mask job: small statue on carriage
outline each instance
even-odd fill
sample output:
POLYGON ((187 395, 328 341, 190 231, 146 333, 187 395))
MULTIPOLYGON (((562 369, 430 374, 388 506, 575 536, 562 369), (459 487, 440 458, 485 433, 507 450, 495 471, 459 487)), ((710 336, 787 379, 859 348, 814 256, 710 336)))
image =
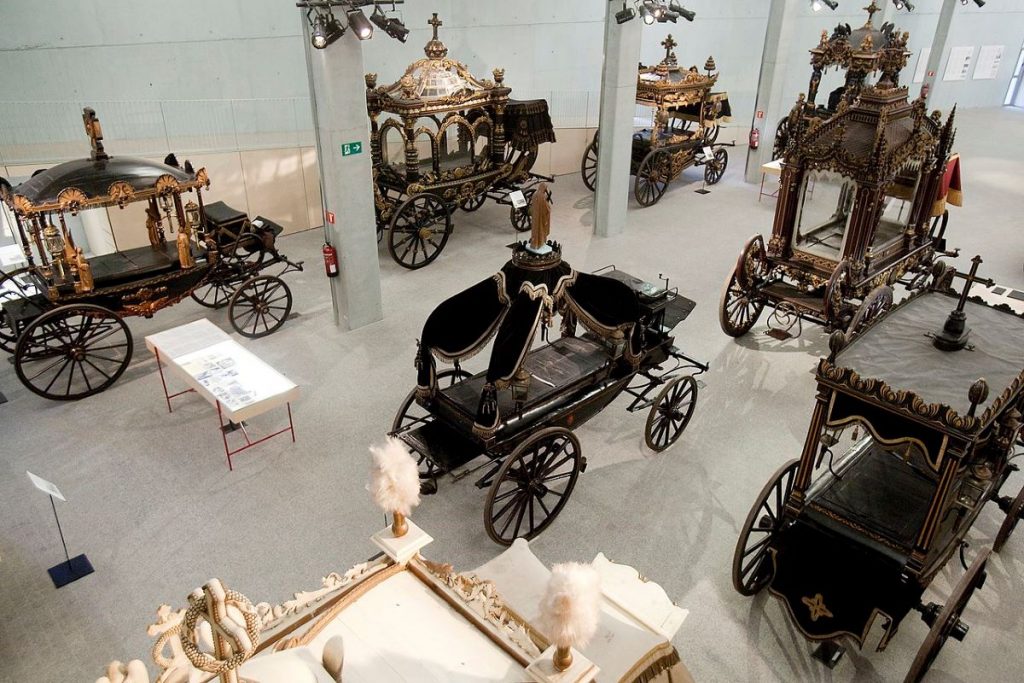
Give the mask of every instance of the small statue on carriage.
POLYGON ((440 255, 453 230, 452 215, 456 207, 475 212, 488 198, 510 209, 510 219, 517 232, 530 230, 528 203, 539 182, 553 179, 532 173, 540 144, 556 141, 545 100, 518 101, 510 99, 511 89, 504 84, 504 69, 493 69, 493 80, 475 78, 464 64, 448 57, 448 50, 437 34, 442 24, 436 12, 428 23, 433 27, 433 37, 425 47, 426 57, 410 65, 401 79, 389 85, 377 86, 377 74, 366 74, 378 239, 386 237, 389 253, 402 266, 413 270, 428 265, 440 255))
POLYGON ((202 191, 210 185, 206 169, 195 170, 187 160, 182 167, 172 153, 163 163, 106 154, 99 118, 87 107, 82 118, 93 147, 90 158, 66 162, 38 172, 19 186, 0 185, 0 197, 12 210, 26 266, 0 274, 0 347, 12 354, 17 376, 28 389, 45 398, 60 400, 81 399, 109 388, 129 366, 134 345, 124 317, 149 316, 190 296, 211 309, 227 306, 231 324, 242 336, 259 337, 274 332, 288 319, 293 295, 280 276, 259 274, 265 268, 283 263, 283 271, 301 270, 301 263, 292 263, 277 251, 275 243, 282 227, 260 216, 253 220, 220 202, 204 206, 202 191), (144 219, 149 245, 87 257, 83 246, 76 244, 66 218, 89 210, 122 209, 133 203, 145 203, 144 219), (185 199, 195 191, 195 201, 185 199))
MULTIPOLYGON (((789 115, 789 130, 772 233, 767 245, 759 234, 747 242, 725 284, 720 303, 720 324, 725 333, 738 338, 750 331, 766 305, 775 309, 768 322, 770 335, 783 340, 800 331, 804 319, 824 326, 826 330, 845 329, 862 325, 892 304, 893 288, 898 282, 912 290, 924 285, 936 255, 954 255, 945 246, 946 200, 950 188, 948 171, 955 134, 953 112, 943 121, 939 112, 927 113, 924 100, 908 101, 908 88, 899 86, 899 75, 910 53, 906 49, 908 34, 889 35, 873 28, 870 21, 853 35, 861 39, 860 49, 851 52, 849 99, 841 99, 836 113, 827 120, 807 115, 808 105, 802 94, 789 115), (882 72, 876 85, 863 85, 864 74, 877 70, 882 72), (874 50, 876 44, 886 44, 885 50, 874 50)), ((949 192, 951 203, 960 201, 949 192)))
MULTIPOLYGON (((646 207, 657 203, 665 193, 670 182, 691 166, 704 166, 704 179, 709 186, 717 183, 725 172, 729 155, 722 144, 716 144, 721 124, 730 121, 731 109, 726 92, 712 91, 718 79, 715 60, 709 56, 702 75, 695 65, 687 69, 680 67, 673 48, 679 46, 670 34, 662 44, 667 52, 665 58, 656 66, 639 65, 636 98, 637 105, 652 109, 653 120, 639 123, 645 127, 633 134, 631 175, 635 176, 634 195, 640 205, 646 207)), ((599 131, 585 151, 581 166, 581 173, 585 186, 592 191, 596 189, 599 131)))

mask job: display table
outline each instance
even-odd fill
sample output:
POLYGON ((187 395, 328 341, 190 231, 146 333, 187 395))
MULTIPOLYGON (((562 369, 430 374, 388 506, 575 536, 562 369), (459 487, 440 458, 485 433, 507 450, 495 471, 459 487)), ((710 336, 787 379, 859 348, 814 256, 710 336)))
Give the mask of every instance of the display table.
POLYGON ((761 166, 762 175, 759 193, 759 197, 758 201, 760 202, 762 197, 767 196, 773 198, 777 198, 778 194, 778 188, 773 192, 766 193, 764 190, 765 178, 769 175, 781 177, 783 161, 782 159, 776 159, 761 166))
POLYGON ((204 319, 145 337, 146 346, 156 357, 168 411, 173 412, 171 399, 192 392, 196 392, 216 408, 229 469, 233 469, 232 456, 275 436, 289 432, 294 443, 295 436, 290 403, 298 397, 298 386, 268 365, 207 320, 204 319), (284 405, 288 414, 288 427, 254 441, 250 439, 244 421, 284 405), (189 388, 171 395, 168 390, 163 368, 165 362, 188 384, 189 388), (233 450, 228 446, 228 432, 241 430, 246 444, 233 450))

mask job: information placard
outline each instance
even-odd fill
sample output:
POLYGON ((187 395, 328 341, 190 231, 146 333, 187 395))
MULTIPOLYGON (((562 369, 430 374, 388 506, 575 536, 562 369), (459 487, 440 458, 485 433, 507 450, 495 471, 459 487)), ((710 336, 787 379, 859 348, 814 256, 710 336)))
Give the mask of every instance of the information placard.
POLYGON ((27 476, 36 488, 47 494, 66 503, 66 499, 55 484, 36 475, 29 471, 26 471, 27 476))
POLYGON ((970 69, 974 50, 974 46, 958 46, 951 49, 945 72, 943 78, 944 81, 957 81, 966 79, 970 69))
POLYGON ((1004 50, 1004 45, 985 45, 980 47, 978 58, 973 77, 974 80, 988 80, 997 78, 1004 50))

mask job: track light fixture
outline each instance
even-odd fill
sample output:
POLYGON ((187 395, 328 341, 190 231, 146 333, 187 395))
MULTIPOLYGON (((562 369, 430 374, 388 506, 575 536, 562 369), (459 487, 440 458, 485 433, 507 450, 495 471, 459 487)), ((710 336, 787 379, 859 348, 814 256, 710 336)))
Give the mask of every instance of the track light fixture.
POLYGON ((399 19, 387 16, 379 5, 375 5, 374 11, 369 19, 388 35, 404 44, 408 38, 409 30, 399 19))
MULTIPOLYGON (((622 8, 614 14, 618 24, 624 24, 635 18, 638 12, 645 25, 652 25, 656 22, 661 23, 676 23, 680 17, 690 22, 694 20, 696 13, 683 7, 679 2, 673 1, 667 3, 657 0, 632 0, 633 7, 629 6, 628 0, 622 0, 622 8)), ((614 3, 619 0, 610 0, 614 3)))
POLYGON ((686 9, 680 4, 674 1, 669 3, 669 10, 676 13, 687 21, 689 22, 693 22, 696 15, 695 11, 686 9))
POLYGON ((894 0, 894 5, 897 10, 906 9, 909 13, 915 9, 913 4, 908 0, 894 0))
POLYGON ((306 16, 310 26, 310 40, 315 49, 324 49, 337 40, 350 28, 359 40, 367 40, 372 37, 375 24, 389 36, 404 43, 410 31, 399 18, 387 16, 380 6, 381 2, 392 5, 392 10, 399 4, 404 4, 405 0, 297 0, 296 6, 307 10, 306 16), (348 26, 343 26, 333 13, 333 8, 341 8, 345 13, 348 26), (363 13, 362 8, 373 6, 372 21, 363 13))
POLYGON ((319 13, 311 9, 310 12, 317 14, 311 21, 311 43, 314 48, 319 49, 324 49, 337 40, 344 34, 345 29, 334 16, 329 8, 326 13, 319 13))
POLYGON ((647 25, 652 25, 655 23, 656 19, 651 9, 645 1, 644 3, 640 5, 640 15, 643 22, 647 25))
POLYGON ((349 26, 354 32, 356 36, 359 40, 367 40, 371 38, 374 30, 373 26, 359 8, 353 8, 348 10, 347 15, 349 26))
POLYGON ((627 7, 625 0, 623 0, 621 11, 616 12, 615 17, 618 24, 623 24, 635 18, 636 14, 635 10, 631 7, 627 7))
POLYGON ((821 10, 823 6, 827 6, 833 11, 837 9, 838 4, 838 0, 812 0, 811 6, 813 11, 817 12, 821 10))

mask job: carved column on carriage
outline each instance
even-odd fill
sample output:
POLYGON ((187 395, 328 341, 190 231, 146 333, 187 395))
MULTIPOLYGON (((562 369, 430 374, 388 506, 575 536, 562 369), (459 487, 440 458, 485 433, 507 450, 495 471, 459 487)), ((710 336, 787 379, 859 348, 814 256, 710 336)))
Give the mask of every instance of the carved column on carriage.
POLYGON ((952 486, 956 480, 956 472, 964 455, 963 444, 951 443, 945 448, 945 457, 936 491, 932 499, 932 503, 915 543, 907 564, 907 570, 918 575, 922 573, 928 558, 928 553, 941 521, 941 517, 952 486))
POLYGON ((828 410, 828 406, 833 390, 819 382, 814 408, 801 455, 799 468, 792 493, 786 504, 787 513, 794 515, 799 514, 804 504, 806 490, 809 486, 814 469, 814 462, 819 450, 821 436, 825 423, 828 410))
POLYGON ((405 161, 406 179, 410 182, 414 182, 418 180, 420 176, 419 169, 419 155, 416 146, 415 118, 411 117, 403 117, 403 130, 405 134, 405 161))
POLYGON ((28 266, 31 267, 35 265, 35 261, 25 229, 21 217, 18 213, 15 213, 15 221, 18 232, 23 253, 25 257, 28 266))
POLYGON ((813 67, 812 74, 809 84, 807 96, 807 103, 813 107, 820 86, 820 82, 823 74, 823 67, 816 62, 813 67))
POLYGON ((505 133, 505 103, 499 103, 494 107, 495 117, 493 132, 493 137, 491 147, 491 158, 494 165, 499 166, 505 162, 504 153, 506 144, 505 133))
POLYGON ((877 225, 882 208, 880 200, 882 189, 874 185, 858 182, 851 214, 853 218, 849 226, 845 253, 840 256, 849 260, 855 280, 864 276, 868 265, 867 261, 875 226, 877 225))
POLYGON ((376 103, 376 96, 374 92, 377 86, 377 73, 369 73, 364 76, 367 89, 367 99, 369 107, 370 127, 370 142, 371 156, 373 164, 376 167, 383 163, 382 146, 380 133, 379 120, 380 111, 376 103))
POLYGON ((792 232, 794 227, 797 207, 799 202, 799 193, 806 170, 797 165, 784 165, 781 176, 772 234, 766 249, 769 256, 776 258, 787 258, 792 255, 792 232))

